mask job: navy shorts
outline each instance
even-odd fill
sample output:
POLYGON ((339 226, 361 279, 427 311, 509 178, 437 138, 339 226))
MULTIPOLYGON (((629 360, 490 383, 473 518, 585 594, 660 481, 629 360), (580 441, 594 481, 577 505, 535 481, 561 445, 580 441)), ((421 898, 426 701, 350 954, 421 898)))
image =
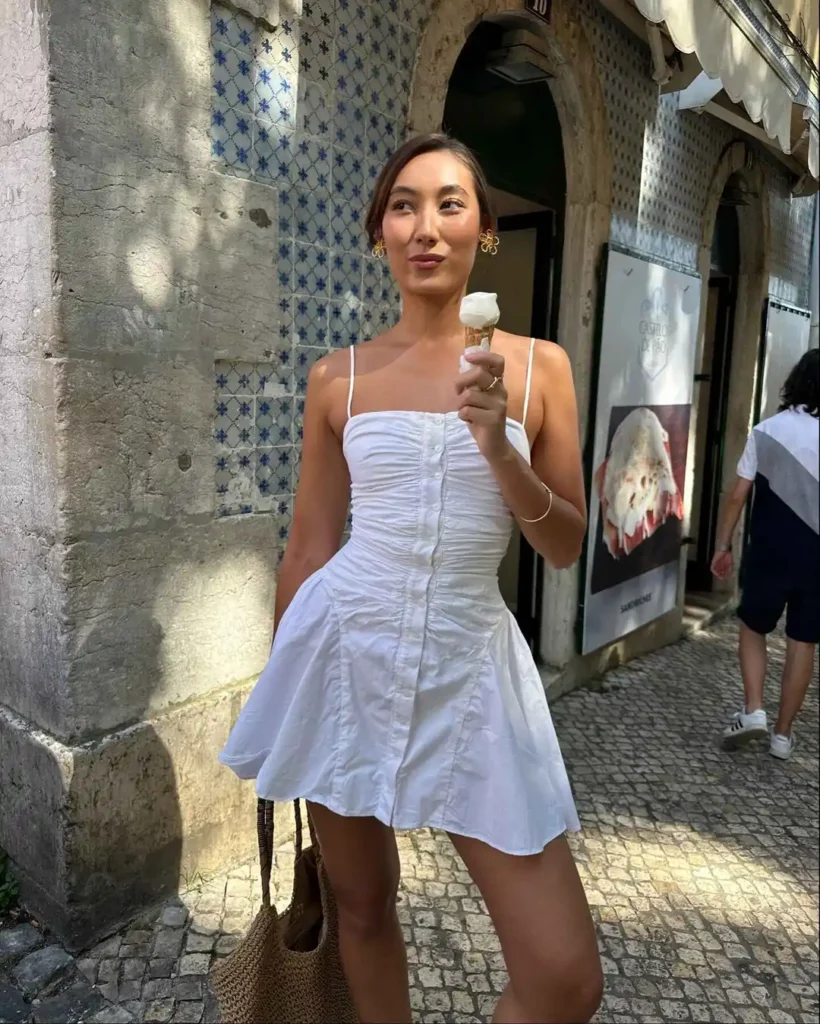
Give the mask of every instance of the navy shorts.
POLYGON ((742 599, 738 611, 739 619, 755 633, 766 635, 774 631, 785 610, 787 637, 796 641, 815 644, 820 643, 820 591, 815 580, 801 585, 775 576, 755 567, 744 574, 742 599))

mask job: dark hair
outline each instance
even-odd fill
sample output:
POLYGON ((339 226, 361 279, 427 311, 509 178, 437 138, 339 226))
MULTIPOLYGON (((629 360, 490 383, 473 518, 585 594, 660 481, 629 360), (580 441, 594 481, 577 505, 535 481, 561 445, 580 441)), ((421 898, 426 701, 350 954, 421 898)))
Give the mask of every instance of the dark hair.
POLYGON ((389 159, 378 176, 364 226, 372 246, 381 238, 383 221, 391 192, 400 173, 416 157, 435 152, 447 152, 459 159, 471 172, 480 210, 482 229, 493 229, 495 222, 489 196, 489 187, 483 171, 474 153, 462 143, 443 134, 417 135, 404 143, 389 159))
POLYGON ((805 353, 791 371, 781 391, 781 400, 780 411, 792 408, 804 407, 813 416, 817 418, 820 414, 820 349, 814 348, 805 353))

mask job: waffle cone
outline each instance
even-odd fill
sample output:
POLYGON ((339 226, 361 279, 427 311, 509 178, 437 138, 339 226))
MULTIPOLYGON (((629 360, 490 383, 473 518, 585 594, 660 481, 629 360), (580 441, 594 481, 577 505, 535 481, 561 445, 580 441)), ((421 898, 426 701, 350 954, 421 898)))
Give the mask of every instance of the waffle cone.
POLYGON ((465 334, 464 343, 465 349, 473 347, 482 347, 491 348, 493 334, 495 329, 495 324, 490 324, 480 328, 464 327, 465 334))

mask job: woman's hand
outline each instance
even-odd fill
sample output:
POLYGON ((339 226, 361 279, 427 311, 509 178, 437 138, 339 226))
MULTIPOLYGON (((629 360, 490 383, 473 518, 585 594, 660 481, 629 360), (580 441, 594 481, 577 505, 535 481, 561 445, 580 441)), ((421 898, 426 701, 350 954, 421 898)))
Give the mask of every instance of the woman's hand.
POLYGON ((478 351, 466 354, 465 358, 473 365, 472 369, 460 375, 456 383, 456 391, 460 396, 459 417, 468 424, 480 451, 490 463, 503 459, 509 453, 510 447, 506 432, 508 395, 503 380, 505 364, 503 357, 497 353, 478 351))

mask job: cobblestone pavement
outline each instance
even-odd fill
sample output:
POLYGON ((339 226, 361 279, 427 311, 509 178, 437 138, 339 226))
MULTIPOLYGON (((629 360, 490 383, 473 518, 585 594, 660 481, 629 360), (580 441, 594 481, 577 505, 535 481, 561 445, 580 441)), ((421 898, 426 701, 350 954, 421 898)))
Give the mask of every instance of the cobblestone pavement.
MULTIPOLYGON (((572 841, 599 931, 607 986, 598 1021, 614 1024, 675 1021, 791 1024, 818 1022, 818 708, 816 684, 801 718, 797 748, 789 764, 771 758, 763 745, 730 755, 720 751, 715 737, 739 699, 734 624, 728 623, 609 674, 602 692, 578 691, 554 704, 553 713, 585 827, 572 841)), ((0 970, 0 1020, 113 1022, 213 1022, 219 1017, 206 980, 213 961, 233 950, 256 909, 258 888, 253 865, 201 884, 76 960, 56 996, 47 988, 23 1016, 3 1018, 2 966, 0 970)), ((400 914, 408 941, 413 1003, 420 1022, 488 1021, 505 980, 503 959, 482 903, 445 836, 424 832, 399 838, 404 875, 400 914)), ((286 848, 277 854, 276 891, 281 906, 287 901, 292 856, 286 848)), ((769 704, 773 710, 784 643, 774 639, 769 704)))

